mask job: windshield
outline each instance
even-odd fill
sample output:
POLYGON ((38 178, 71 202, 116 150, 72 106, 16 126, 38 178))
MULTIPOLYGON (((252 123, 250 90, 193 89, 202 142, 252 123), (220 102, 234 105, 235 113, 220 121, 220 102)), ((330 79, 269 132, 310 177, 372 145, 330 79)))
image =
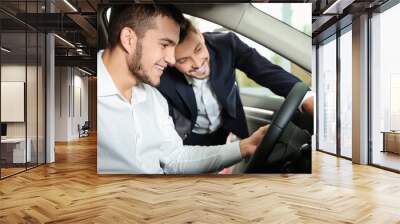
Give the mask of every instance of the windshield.
POLYGON ((311 36, 311 16, 310 18, 312 7, 312 3, 267 3, 269 4, 261 3, 253 3, 252 5, 258 9, 275 18, 306 34, 311 36))

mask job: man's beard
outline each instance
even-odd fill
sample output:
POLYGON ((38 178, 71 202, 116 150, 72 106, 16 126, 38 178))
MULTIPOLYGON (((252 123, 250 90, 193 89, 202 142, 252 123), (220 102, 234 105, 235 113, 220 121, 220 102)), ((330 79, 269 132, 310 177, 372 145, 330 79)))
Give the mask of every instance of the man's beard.
POLYGON ((150 80, 150 78, 143 69, 143 66, 141 62, 142 58, 143 49, 142 48, 142 40, 140 39, 139 38, 136 44, 134 54, 130 57, 128 59, 128 67, 132 75, 140 82, 146 83, 151 85, 150 80))

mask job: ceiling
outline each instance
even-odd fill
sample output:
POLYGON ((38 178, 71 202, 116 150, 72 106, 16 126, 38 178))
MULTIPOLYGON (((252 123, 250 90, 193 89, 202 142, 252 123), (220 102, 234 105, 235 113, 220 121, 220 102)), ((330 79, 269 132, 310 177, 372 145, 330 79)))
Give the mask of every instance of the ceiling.
POLYGON ((319 0, 310 1, 313 3, 312 28, 313 45, 323 40, 335 33, 339 28, 339 30, 351 24, 353 17, 356 17, 363 13, 371 12, 389 0, 325 0, 321 1, 319 0))
POLYGON ((46 1, 42 0, 0 0, 0 24, 2 32, 2 45, 12 50, 3 60, 7 60, 16 63, 25 59, 25 55, 29 59, 36 55, 36 51, 40 50, 44 47, 36 42, 36 33, 53 32, 58 35, 55 39, 55 45, 56 65, 71 65, 71 61, 75 62, 72 65, 80 67, 95 73, 96 69, 96 49, 97 45, 96 41, 97 29, 97 7, 101 0, 70 0, 66 1, 62 0, 48 0, 46 6, 46 1), (26 31, 28 35, 20 35, 26 31), (29 33, 35 33, 35 35, 29 33))
MULTIPOLYGON (((8 33, 3 36, 4 40, 2 44, 9 43, 8 48, 15 48, 15 51, 25 55, 35 51, 36 47, 35 43, 28 43, 28 49, 24 52, 25 38, 18 37, 17 33, 28 31, 53 32, 62 38, 55 38, 55 44, 56 64, 61 65, 72 65, 85 67, 93 71, 96 71, 97 31, 97 10, 99 4, 119 4, 136 2, 139 3, 150 3, 154 2, 159 3, 187 3, 192 1, 184 0, 177 0, 173 1, 161 0, 52 0, 48 0, 47 8, 45 0, 0 0, 0 24, 2 33, 8 33), (69 44, 62 40, 66 40, 69 44)), ((253 2, 267 2, 272 3, 277 2, 281 3, 285 2, 298 3, 312 3, 312 27, 313 42, 317 42, 333 32, 335 32, 337 21, 342 20, 347 17, 351 24, 351 17, 367 10, 371 10, 385 3, 388 0, 306 0, 302 1, 296 0, 289 1, 281 0, 272 0, 268 1, 250 1, 253 2)), ((246 2, 251 2, 240 0, 236 1, 228 0, 218 0, 219 3, 246 2)), ((204 3, 217 2, 210 0, 203 0, 204 3)), ((28 37, 28 42, 33 37, 28 37)), ((342 25, 346 25, 345 21, 342 25)))

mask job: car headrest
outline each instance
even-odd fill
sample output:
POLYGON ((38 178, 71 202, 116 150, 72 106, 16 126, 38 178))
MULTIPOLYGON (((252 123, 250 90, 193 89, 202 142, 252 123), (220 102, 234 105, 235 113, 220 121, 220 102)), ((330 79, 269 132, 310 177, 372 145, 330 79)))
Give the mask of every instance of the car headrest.
POLYGON ((98 6, 97 21, 97 46, 98 50, 107 48, 106 47, 108 42, 108 23, 106 15, 106 13, 107 9, 111 6, 105 5, 100 5, 98 6))

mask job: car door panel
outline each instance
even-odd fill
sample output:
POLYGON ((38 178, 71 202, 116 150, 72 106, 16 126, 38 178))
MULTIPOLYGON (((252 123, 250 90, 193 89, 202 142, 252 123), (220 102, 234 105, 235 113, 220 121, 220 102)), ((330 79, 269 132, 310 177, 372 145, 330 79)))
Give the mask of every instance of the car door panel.
POLYGON ((254 132, 259 127, 270 123, 275 113, 278 111, 284 100, 284 98, 276 95, 272 93, 269 89, 260 87, 254 88, 240 88, 240 95, 245 113, 247 125, 250 133, 254 132))

